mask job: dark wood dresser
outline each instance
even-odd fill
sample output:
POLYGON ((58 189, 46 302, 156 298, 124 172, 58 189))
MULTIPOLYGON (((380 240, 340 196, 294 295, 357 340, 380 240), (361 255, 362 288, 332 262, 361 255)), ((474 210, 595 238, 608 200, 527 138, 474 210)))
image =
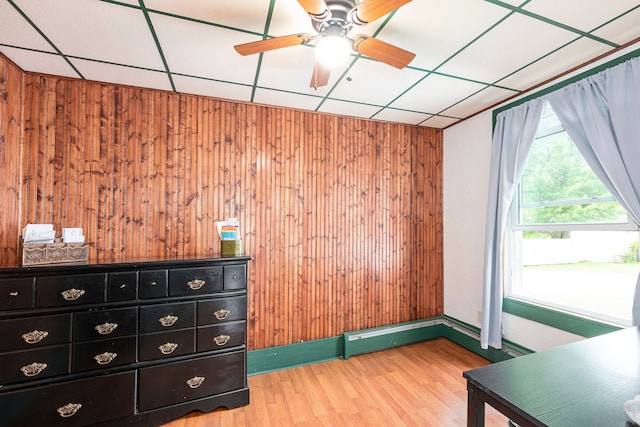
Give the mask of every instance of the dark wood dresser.
POLYGON ((247 267, 249 257, 166 260, 73 266, 56 266, 0 269, 0 426, 46 426, 125 425, 156 426, 194 411, 208 412, 220 407, 233 408, 249 404, 246 360, 247 267))

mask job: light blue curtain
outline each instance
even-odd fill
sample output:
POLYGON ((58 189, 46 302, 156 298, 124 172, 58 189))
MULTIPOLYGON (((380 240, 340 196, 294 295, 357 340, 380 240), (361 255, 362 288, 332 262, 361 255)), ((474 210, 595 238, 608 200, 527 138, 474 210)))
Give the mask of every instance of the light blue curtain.
POLYGON ((502 347, 502 326, 503 240, 508 211, 516 193, 518 183, 531 148, 541 115, 543 103, 542 99, 535 99, 526 103, 502 112, 497 115, 492 144, 489 183, 489 190, 485 236, 484 283, 481 337, 481 347, 486 349, 490 346, 498 349, 502 347))
MULTIPOLYGON (((591 168, 634 220, 640 225, 640 58, 636 57, 627 61, 551 93, 547 97, 562 124, 591 168)), ((640 325, 640 276, 636 285, 633 308, 633 325, 640 325)))

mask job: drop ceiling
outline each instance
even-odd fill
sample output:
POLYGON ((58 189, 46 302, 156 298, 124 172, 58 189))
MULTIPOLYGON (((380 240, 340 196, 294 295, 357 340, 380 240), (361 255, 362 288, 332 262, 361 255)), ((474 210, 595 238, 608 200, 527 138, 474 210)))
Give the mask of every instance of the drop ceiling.
POLYGON ((397 10, 356 30, 415 53, 417 57, 402 70, 353 53, 346 65, 332 70, 328 86, 315 89, 308 86, 315 61, 313 45, 302 45, 241 57, 232 46, 271 37, 314 31, 307 14, 296 0, 0 0, 0 52, 26 71, 215 97, 226 99, 440 128, 447 127, 581 64, 636 41, 640 36, 640 3, 635 1, 571 0, 414 0, 397 10))

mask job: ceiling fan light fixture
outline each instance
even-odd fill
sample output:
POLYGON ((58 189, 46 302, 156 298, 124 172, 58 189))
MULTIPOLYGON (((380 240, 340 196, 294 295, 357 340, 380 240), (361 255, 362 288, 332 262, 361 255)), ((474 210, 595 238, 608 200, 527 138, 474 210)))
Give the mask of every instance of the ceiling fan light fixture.
POLYGON ((317 60, 327 67, 335 67, 344 63, 345 63, 351 52, 351 44, 348 39, 342 36, 331 35, 321 38, 316 47, 315 51, 317 60))

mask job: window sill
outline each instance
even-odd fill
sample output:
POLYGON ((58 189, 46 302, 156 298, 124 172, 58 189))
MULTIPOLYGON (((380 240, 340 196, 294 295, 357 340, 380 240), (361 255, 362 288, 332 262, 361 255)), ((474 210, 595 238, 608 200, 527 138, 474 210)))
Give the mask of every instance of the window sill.
POLYGON ((505 298, 503 301, 503 312, 514 315, 588 338, 623 329, 623 326, 618 326, 588 318, 538 305, 511 298, 505 298))

